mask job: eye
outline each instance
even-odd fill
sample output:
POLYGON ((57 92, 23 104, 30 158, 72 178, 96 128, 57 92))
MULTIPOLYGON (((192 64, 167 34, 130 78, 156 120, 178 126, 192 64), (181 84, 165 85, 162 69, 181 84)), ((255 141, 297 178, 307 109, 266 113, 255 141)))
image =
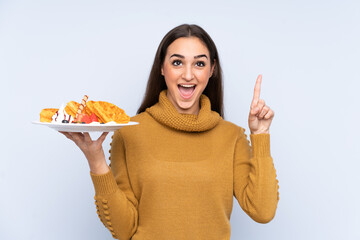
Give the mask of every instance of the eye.
POLYGON ((175 60, 171 63, 175 66, 177 66, 181 65, 181 61, 179 60, 175 60))
POLYGON ((200 67, 204 67, 205 66, 205 62, 201 61, 200 61, 196 63, 196 66, 200 67))

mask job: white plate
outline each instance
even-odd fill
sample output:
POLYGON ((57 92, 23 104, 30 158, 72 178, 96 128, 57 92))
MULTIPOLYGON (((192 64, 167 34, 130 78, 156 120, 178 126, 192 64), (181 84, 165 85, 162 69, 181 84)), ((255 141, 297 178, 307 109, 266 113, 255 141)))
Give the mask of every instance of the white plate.
POLYGON ((137 122, 131 122, 131 121, 125 124, 115 124, 110 123, 104 124, 82 124, 62 123, 50 123, 44 122, 34 121, 31 123, 50 127, 51 128, 58 131, 69 132, 111 132, 119 129, 126 126, 136 125, 140 123, 137 122))

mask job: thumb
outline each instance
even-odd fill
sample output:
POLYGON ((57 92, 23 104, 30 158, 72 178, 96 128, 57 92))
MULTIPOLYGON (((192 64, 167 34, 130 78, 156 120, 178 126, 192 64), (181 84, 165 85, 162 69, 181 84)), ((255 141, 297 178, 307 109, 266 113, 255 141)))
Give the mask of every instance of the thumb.
POLYGON ((103 143, 105 139, 108 134, 108 132, 103 132, 101 136, 99 137, 97 141, 102 144, 103 143))

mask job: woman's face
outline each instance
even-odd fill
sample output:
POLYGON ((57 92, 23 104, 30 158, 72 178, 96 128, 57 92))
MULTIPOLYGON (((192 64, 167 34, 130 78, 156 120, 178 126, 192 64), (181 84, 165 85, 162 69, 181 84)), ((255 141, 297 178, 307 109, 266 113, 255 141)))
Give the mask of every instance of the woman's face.
POLYGON ((209 51, 206 46, 199 38, 193 37, 183 37, 177 39, 169 45, 161 70, 162 75, 164 76, 167 87, 167 96, 179 113, 194 114, 198 114, 200 108, 199 99, 204 90, 207 85, 208 81, 212 74, 215 66, 211 66, 209 51))

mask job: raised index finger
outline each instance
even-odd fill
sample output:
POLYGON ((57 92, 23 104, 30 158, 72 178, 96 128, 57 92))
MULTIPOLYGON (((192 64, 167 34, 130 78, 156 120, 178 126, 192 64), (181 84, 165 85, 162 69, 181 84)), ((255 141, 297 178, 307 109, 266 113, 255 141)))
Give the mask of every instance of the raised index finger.
POLYGON ((254 93, 252 103, 254 105, 256 105, 260 97, 261 83, 262 79, 262 75, 260 74, 257 79, 256 82, 254 90, 254 93))

